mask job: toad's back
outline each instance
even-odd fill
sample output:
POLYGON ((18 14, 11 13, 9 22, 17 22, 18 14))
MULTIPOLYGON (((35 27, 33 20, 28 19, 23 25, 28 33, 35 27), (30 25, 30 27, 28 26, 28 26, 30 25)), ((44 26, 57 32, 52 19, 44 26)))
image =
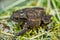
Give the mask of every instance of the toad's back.
POLYGON ((44 9, 42 8, 26 8, 28 9, 24 9, 24 13, 26 13, 27 19, 27 21, 28 25, 33 26, 39 26, 41 22, 42 11, 43 13, 44 11, 44 9))

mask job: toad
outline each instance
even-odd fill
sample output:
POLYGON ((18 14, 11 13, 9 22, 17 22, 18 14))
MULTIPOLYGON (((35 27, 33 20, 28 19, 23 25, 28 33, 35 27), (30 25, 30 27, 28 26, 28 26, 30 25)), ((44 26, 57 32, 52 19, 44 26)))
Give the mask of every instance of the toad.
POLYGON ((47 15, 44 8, 36 7, 33 8, 25 8, 20 10, 14 11, 10 18, 12 20, 18 23, 22 22, 22 27, 23 27, 22 31, 16 33, 16 36, 18 36, 25 33, 27 30, 34 28, 38 28, 38 26, 41 26, 49 24, 51 21, 50 17, 51 19, 51 15, 47 15))

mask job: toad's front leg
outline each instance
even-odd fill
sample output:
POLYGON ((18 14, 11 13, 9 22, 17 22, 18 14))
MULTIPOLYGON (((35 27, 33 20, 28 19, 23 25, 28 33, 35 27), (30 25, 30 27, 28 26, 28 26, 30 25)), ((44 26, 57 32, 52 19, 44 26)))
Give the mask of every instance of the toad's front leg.
POLYGON ((20 31, 16 33, 15 32, 15 36, 18 36, 23 34, 28 30, 28 26, 26 22, 23 26, 23 27, 22 31, 20 31))

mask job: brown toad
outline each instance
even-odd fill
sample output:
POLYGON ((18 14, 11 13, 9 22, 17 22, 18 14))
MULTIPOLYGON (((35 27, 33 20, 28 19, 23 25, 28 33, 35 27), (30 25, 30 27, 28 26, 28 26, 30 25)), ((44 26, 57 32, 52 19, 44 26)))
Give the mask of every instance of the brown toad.
POLYGON ((34 28, 38 28, 38 26, 43 26, 44 23, 45 25, 49 24, 51 21, 50 17, 51 19, 51 15, 46 15, 46 13, 44 9, 45 8, 35 7, 33 8, 25 8, 21 10, 14 11, 10 18, 12 20, 19 23, 22 22, 23 27, 22 25, 23 28, 21 32, 16 33, 16 36, 18 36, 24 33, 29 29, 34 28))

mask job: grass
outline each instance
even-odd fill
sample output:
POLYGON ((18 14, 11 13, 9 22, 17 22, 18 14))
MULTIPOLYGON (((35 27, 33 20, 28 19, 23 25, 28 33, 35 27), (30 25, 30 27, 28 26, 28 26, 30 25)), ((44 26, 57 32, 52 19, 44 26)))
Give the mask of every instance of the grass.
MULTIPOLYGON (((3 38, 1 39, 1 37, 0 38, 1 40, 4 39, 4 40, 9 40, 9 39, 6 39, 6 36, 7 38, 11 38, 10 40, 12 40, 12 38, 11 37, 15 36, 12 33, 14 32, 17 32, 22 29, 19 27, 20 24, 17 24, 17 23, 13 22, 9 18, 14 10, 15 11, 16 10, 22 9, 27 7, 44 7, 45 9, 47 14, 50 14, 54 16, 51 18, 52 19, 52 22, 48 25, 48 27, 51 27, 52 26, 52 28, 50 30, 46 31, 43 28, 40 27, 40 28, 38 28, 38 33, 36 32, 36 30, 31 30, 31 31, 27 32, 23 35, 16 38, 16 40, 60 40, 60 6, 59 3, 60 3, 60 1, 59 0, 30 0, 28 1, 28 0, 23 1, 22 3, 18 4, 18 2, 16 3, 16 6, 14 5, 14 7, 11 8, 7 7, 8 8, 8 10, 7 9, 3 9, 2 12, 0 13, 0 23, 2 23, 2 26, 4 24, 8 25, 10 27, 10 29, 8 33, 6 33, 3 30, 0 30, 0 34, 3 34, 3 38), (26 4, 23 4, 23 3, 27 2, 26 4), (58 11, 59 10, 59 11, 58 11), (8 36, 8 37, 7 37, 8 36)), ((4 28, 1 28, 4 29, 4 28)), ((11 5, 10 5, 11 6, 11 5)), ((1 35, 0 35, 1 36, 1 35)))

